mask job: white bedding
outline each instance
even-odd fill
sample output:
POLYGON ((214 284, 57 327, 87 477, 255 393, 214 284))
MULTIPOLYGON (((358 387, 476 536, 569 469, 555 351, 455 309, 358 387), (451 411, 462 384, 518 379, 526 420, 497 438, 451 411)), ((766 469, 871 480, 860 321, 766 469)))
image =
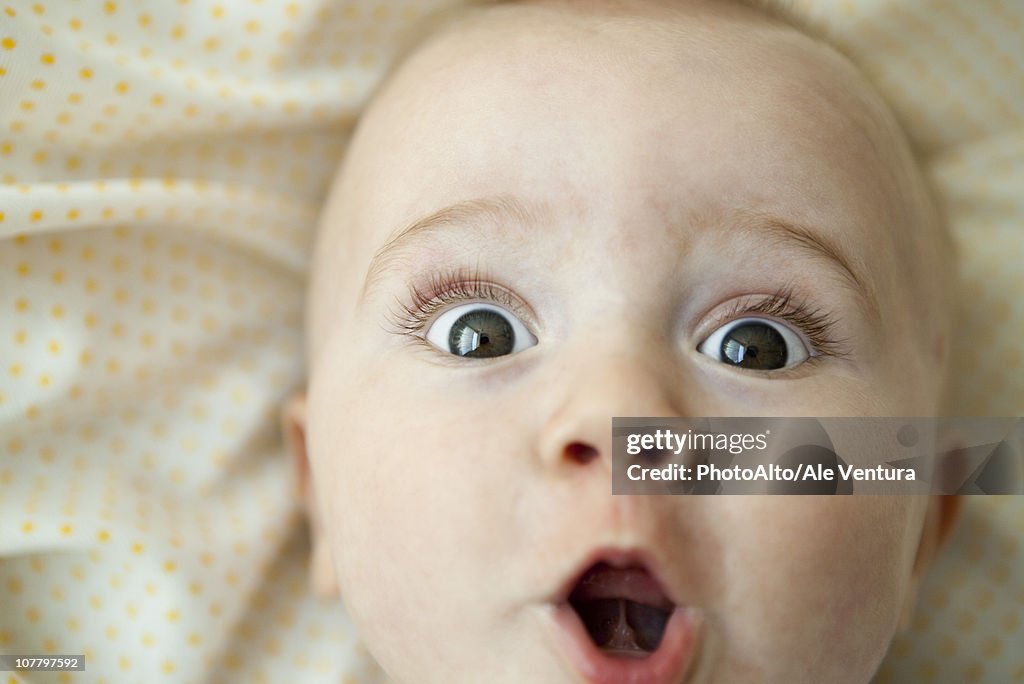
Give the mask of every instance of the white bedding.
MULTIPOLYGON (((85 653, 86 673, 4 675, 14 682, 239 681, 377 682, 380 677, 339 606, 318 604, 309 594, 305 574, 306 541, 278 431, 277 410, 283 397, 302 381, 301 307, 309 241, 323 193, 363 101, 387 62, 399 33, 440 1, 222 0, 0 0, 0 653, 85 653)), ((949 0, 795 0, 792 7, 857 60, 889 99, 922 153, 953 226, 963 259, 957 386, 961 413, 1024 415, 1024 3, 1006 0, 960 3, 949 0)), ((912 633, 897 640, 879 675, 879 682, 1024 682, 1024 497, 969 499, 963 522, 927 583, 912 633)))

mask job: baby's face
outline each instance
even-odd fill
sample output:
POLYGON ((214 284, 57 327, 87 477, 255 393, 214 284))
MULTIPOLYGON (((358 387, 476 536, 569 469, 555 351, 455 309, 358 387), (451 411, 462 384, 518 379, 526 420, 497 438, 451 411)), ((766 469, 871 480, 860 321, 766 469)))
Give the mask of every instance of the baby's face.
POLYGON ((922 246, 923 201, 903 148, 884 111, 847 64, 827 49, 746 9, 695 3, 671 10, 631 7, 628 13, 582 3, 570 7, 520 6, 489 9, 438 34, 404 65, 366 114, 325 212, 310 303, 312 347, 306 438, 319 518, 318 543, 329 547, 342 596, 373 655, 397 682, 679 682, 866 682, 882 659, 913 589, 930 501, 911 497, 611 496, 611 417, 617 416, 931 415, 937 408, 945 346, 927 281, 938 267, 922 246))

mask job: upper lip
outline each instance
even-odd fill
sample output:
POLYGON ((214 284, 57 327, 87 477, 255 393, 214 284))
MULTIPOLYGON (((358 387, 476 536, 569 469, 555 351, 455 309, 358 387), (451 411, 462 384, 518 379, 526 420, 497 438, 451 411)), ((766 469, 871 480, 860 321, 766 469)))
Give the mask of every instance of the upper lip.
POLYGON ((660 563, 651 552, 641 548, 598 547, 585 554, 579 562, 574 565, 573 569, 552 598, 552 603, 565 603, 586 572, 596 564, 604 563, 613 568, 621 569, 641 567, 653 577, 668 600, 676 605, 680 604, 679 597, 673 593, 672 585, 666 583, 660 563))

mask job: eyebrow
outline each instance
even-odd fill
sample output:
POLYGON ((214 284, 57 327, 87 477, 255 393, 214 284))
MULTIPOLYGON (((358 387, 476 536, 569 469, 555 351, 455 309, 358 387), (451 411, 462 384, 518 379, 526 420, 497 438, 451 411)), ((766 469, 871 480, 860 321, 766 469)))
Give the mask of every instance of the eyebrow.
MULTIPOLYGON (((413 249, 416 243, 447 231, 487 227, 497 231, 520 230, 539 225, 546 213, 511 195, 498 195, 462 201, 440 209, 395 232, 375 253, 371 260, 363 286, 361 297, 376 284, 386 271, 390 270, 403 252, 413 249)), ((854 292, 862 297, 869 313, 877 312, 875 293, 869 282, 835 243, 810 227, 765 212, 741 211, 721 223, 730 227, 730 238, 741 236, 763 236, 790 250, 797 250, 826 264, 841 275, 854 292)))
POLYGON ((798 222, 786 220, 768 213, 743 211, 739 213, 740 219, 740 231, 748 234, 759 235, 772 239, 785 247, 802 251, 809 257, 823 261, 837 270, 854 292, 861 296, 869 314, 874 315, 878 310, 876 297, 871 282, 861 274, 841 248, 820 232, 798 222))
POLYGON ((503 230, 522 228, 539 225, 542 213, 512 195, 498 195, 471 199, 456 203, 436 211, 397 231, 375 253, 371 260, 363 286, 361 297, 366 293, 397 260, 402 252, 409 250, 417 242, 449 229, 467 229, 486 223, 503 230))

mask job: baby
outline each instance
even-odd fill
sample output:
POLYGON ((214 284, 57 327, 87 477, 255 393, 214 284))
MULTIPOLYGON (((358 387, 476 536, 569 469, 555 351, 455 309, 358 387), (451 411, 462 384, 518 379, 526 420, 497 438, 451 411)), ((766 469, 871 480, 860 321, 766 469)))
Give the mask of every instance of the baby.
POLYGON ((286 422, 313 533, 312 582, 323 595, 339 592, 370 651, 394 682, 665 684, 681 682, 868 682, 912 609, 916 587, 956 514, 954 497, 612 496, 611 475, 612 416, 927 416, 940 414, 948 355, 950 244, 903 135, 881 100, 847 60, 833 49, 756 7, 734 1, 550 1, 479 6, 449 16, 405 57, 375 96, 356 131, 322 217, 308 301, 308 388, 286 408, 286 422))

